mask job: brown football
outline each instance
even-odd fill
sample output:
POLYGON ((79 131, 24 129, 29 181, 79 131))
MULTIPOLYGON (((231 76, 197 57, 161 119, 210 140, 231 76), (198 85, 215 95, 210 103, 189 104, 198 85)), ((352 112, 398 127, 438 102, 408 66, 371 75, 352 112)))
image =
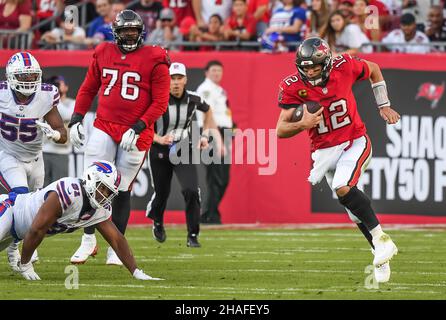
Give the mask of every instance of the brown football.
POLYGON ((307 101, 298 106, 292 116, 290 121, 293 122, 297 122, 301 120, 303 115, 303 104, 306 104, 307 108, 310 113, 314 113, 318 111, 322 106, 317 102, 313 101, 307 101))

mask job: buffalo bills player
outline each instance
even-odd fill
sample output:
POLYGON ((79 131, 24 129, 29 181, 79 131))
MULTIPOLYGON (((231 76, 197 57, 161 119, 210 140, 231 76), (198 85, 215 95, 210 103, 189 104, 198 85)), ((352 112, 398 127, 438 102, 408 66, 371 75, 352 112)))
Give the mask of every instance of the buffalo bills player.
MULTIPOLYGON (((19 52, 11 56, 6 66, 7 82, 0 82, 0 183, 8 192, 25 193, 42 188, 44 183, 44 164, 42 156, 42 138, 43 134, 57 143, 64 144, 67 140, 67 133, 57 107, 60 96, 57 88, 50 84, 42 83, 42 71, 37 60, 29 52, 19 52)), ((15 264, 18 253, 18 243, 14 242, 7 248, 9 263, 15 264)), ((33 257, 33 261, 38 260, 37 251, 33 257)))
POLYGON ((280 83, 279 104, 282 110, 277 123, 277 135, 281 138, 288 138, 308 129, 312 145, 313 168, 310 173, 309 181, 313 184, 318 183, 325 177, 329 185, 336 193, 340 202, 346 209, 351 219, 356 222, 374 250, 375 278, 380 282, 387 282, 390 277, 389 261, 398 252, 397 248, 388 235, 383 232, 368 197, 356 187, 358 180, 370 161, 372 153, 370 140, 366 133, 366 128, 359 115, 352 90, 352 86, 356 81, 370 79, 380 116, 389 124, 396 124, 401 116, 392 109, 384 79, 379 66, 375 63, 350 56, 346 54, 333 58, 328 44, 322 39, 316 37, 307 39, 299 46, 296 56, 297 72, 287 77, 280 83), (309 113, 305 104, 303 116, 300 121, 292 122, 291 118, 297 107, 307 101, 316 101, 323 107, 315 113, 309 113))
MULTIPOLYGON (((166 110, 168 105, 170 81, 169 70, 170 61, 167 52, 159 46, 143 46, 144 26, 140 16, 132 10, 124 10, 118 14, 112 26, 115 43, 103 43, 96 48, 85 80, 79 90, 76 100, 75 109, 70 124, 70 140, 76 148, 85 144, 85 136, 82 124, 83 117, 91 106, 94 97, 98 94, 98 108, 93 130, 85 146, 85 167, 99 159, 104 159, 115 163, 122 176, 119 195, 114 200, 120 205, 114 206, 112 219, 119 230, 124 234, 130 213, 130 193, 132 185, 142 165, 153 140, 155 122, 166 110)), ((85 230, 81 245, 71 259, 71 263, 83 263, 97 251, 94 229, 90 228, 85 230)), ((110 247, 107 253, 107 264, 121 265, 122 263, 110 247)))
POLYGON ((20 273, 26 280, 41 280, 30 261, 32 252, 38 247, 45 237, 61 233, 70 233, 79 228, 95 225, 107 242, 111 245, 125 265, 135 278, 141 280, 161 280, 146 275, 142 270, 138 269, 134 258, 126 240, 110 220, 111 212, 111 201, 118 194, 118 190, 121 179, 119 172, 113 164, 106 161, 97 161, 85 170, 83 180, 76 178, 63 178, 52 183, 45 188, 32 193, 18 194, 12 193, 0 196, 0 252, 13 240, 23 240, 22 253, 13 270, 20 273))

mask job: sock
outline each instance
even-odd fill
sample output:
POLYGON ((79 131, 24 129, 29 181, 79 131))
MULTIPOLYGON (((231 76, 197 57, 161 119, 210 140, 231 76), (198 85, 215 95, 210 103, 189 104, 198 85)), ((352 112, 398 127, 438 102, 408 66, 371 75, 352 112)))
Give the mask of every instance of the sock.
POLYGON ((130 190, 125 192, 119 192, 118 196, 116 196, 114 200, 112 205, 113 209, 112 216, 112 220, 118 229, 122 234, 125 234, 126 229, 128 221, 130 214, 130 190))
POLYGON ((357 223, 357 225, 360 230, 363 234, 364 236, 367 240, 372 248, 374 249, 374 245, 372 241, 373 236, 371 234, 363 223, 357 223))
POLYGON ((346 195, 339 197, 339 201, 342 205, 350 210, 365 226, 369 231, 373 229, 380 224, 371 205, 370 199, 361 191, 354 186, 350 190, 346 195))
POLYGON ((95 233, 95 227, 93 226, 88 227, 84 228, 84 234, 89 235, 94 235, 95 233))
POLYGON ((376 227, 371 230, 370 231, 371 236, 372 234, 373 239, 378 239, 383 233, 382 229, 380 225, 377 225, 376 227))

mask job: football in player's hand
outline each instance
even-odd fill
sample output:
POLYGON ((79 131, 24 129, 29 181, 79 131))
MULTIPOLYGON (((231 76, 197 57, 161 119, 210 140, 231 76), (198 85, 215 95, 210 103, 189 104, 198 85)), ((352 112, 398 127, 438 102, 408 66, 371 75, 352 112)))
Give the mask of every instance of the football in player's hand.
POLYGON ((317 102, 311 101, 307 101, 298 106, 292 116, 290 121, 293 122, 297 122, 301 120, 303 115, 303 105, 304 103, 307 107, 308 112, 313 113, 317 112, 322 106, 317 102))

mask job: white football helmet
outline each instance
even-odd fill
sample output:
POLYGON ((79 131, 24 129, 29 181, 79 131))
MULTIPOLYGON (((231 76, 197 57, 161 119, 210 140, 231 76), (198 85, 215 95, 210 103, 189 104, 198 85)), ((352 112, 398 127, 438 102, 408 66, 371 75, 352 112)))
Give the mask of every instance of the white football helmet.
POLYGON ((38 62, 30 53, 26 52, 20 52, 13 55, 9 60, 6 66, 6 75, 7 81, 11 89, 20 93, 26 96, 30 96, 34 93, 40 88, 42 80, 42 71, 38 62))
POLYGON ((96 209, 103 208, 110 208, 114 197, 118 194, 118 190, 121 179, 120 173, 112 162, 105 161, 96 161, 84 171, 84 187, 90 201, 91 206, 96 209))

